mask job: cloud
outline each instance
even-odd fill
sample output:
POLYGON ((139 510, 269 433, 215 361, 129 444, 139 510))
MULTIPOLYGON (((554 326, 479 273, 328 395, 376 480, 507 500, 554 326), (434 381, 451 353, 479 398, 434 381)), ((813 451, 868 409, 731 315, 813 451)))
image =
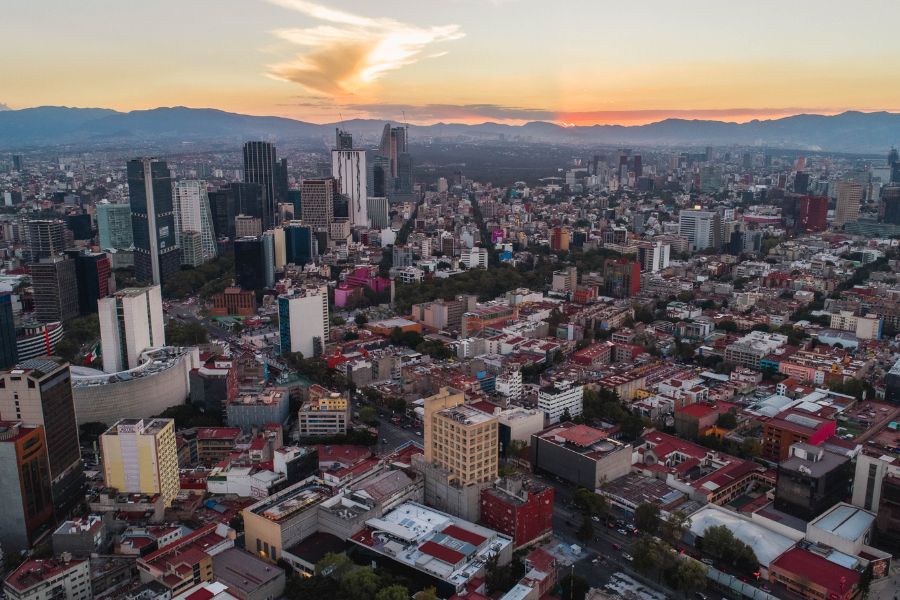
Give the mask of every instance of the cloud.
POLYGON ((464 36, 457 25, 423 27, 387 18, 374 18, 357 15, 304 0, 267 0, 273 4, 298 12, 324 23, 310 27, 277 29, 274 33, 279 39, 304 49, 290 60, 270 65, 268 75, 277 79, 297 83, 312 91, 335 96, 351 94, 361 87, 378 79, 388 72, 441 53, 425 51, 433 44, 456 40, 464 36))
MULTIPOLYGON (((544 108, 522 107, 486 103, 458 104, 443 103, 422 105, 394 103, 351 103, 336 105, 332 103, 328 107, 371 118, 398 120, 404 119, 415 123, 460 122, 472 123, 490 120, 503 122, 548 121, 566 125, 619 124, 633 125, 654 122, 669 118, 747 121, 756 118, 769 118, 803 113, 830 114, 840 111, 830 109, 792 107, 772 108, 667 109, 560 111, 544 108)), ((314 103, 299 103, 294 106, 313 107, 314 103)))
POLYGON ((9 111, 13 109, 8 105, 8 104, 0 102, 0 111, 9 111))

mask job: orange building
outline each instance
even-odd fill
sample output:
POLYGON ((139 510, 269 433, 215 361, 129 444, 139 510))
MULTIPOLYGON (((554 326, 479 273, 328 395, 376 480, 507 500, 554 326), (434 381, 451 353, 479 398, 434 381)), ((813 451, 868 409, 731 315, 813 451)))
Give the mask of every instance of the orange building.
POLYGON ((3 516, 0 520, 0 542, 4 551, 10 554, 29 549, 42 528, 53 520, 53 505, 51 497, 49 466, 43 426, 25 426, 20 422, 0 421, 0 467, 7 485, 4 489, 4 507, 3 516))
POLYGON ((226 316, 230 315, 239 316, 252 316, 256 314, 257 310, 257 306, 255 292, 251 290, 242 290, 240 287, 234 286, 225 289, 222 293, 218 294, 213 297, 213 306, 209 313, 214 316, 226 316))

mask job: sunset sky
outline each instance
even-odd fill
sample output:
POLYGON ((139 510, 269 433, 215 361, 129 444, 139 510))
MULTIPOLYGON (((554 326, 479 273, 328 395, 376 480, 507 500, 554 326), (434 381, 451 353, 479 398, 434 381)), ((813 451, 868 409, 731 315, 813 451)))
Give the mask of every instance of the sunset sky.
POLYGON ((900 1, 845 2, 840 0, 668 1, 555 0, 154 0, 150 2, 98 0, 5 2, 0 12, 0 103, 15 109, 46 104, 127 110, 180 105, 325 122, 361 117, 401 119, 416 123, 543 120, 580 125, 598 123, 638 124, 674 117, 744 121, 806 112, 833 113, 849 110, 900 110, 900 1))

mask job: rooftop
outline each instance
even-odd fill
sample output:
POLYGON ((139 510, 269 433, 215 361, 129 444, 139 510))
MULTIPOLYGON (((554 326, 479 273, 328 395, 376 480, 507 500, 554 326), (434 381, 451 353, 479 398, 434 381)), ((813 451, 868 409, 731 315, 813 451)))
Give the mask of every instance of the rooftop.
POLYGON ((237 548, 230 548, 213 557, 213 569, 217 580, 234 590, 242 597, 249 596, 271 581, 284 575, 284 570, 245 551, 237 548))
POLYGON ((449 419, 467 426, 472 425, 477 425, 491 420, 495 418, 492 414, 485 413, 471 405, 461 404, 453 407, 440 410, 437 414, 449 419))
POLYGON ((28 590, 46 581, 79 565, 86 561, 73 559, 65 560, 50 560, 32 559, 23 563, 5 579, 5 583, 20 592, 28 590))
POLYGON ((707 505, 690 516, 690 532, 696 536, 702 537, 704 532, 710 527, 723 525, 731 531, 736 538, 753 548, 761 565, 767 567, 774 560, 795 544, 795 540, 730 511, 714 505, 707 505))
POLYGON ((845 567, 805 549, 795 547, 782 554, 772 563, 772 567, 777 567, 799 576, 830 591, 835 591, 843 589, 848 589, 859 582, 860 575, 857 571, 845 567))
POLYGON ((297 512, 305 510, 322 502, 331 496, 331 490, 323 481, 315 477, 310 477, 288 488, 253 505, 248 508, 253 513, 264 517, 272 521, 278 522, 297 512))
POLYGON ((836 505, 830 510, 820 516, 808 525, 830 533, 848 541, 855 542, 864 536, 866 532, 870 530, 875 520, 875 514, 845 503, 841 503, 836 505))

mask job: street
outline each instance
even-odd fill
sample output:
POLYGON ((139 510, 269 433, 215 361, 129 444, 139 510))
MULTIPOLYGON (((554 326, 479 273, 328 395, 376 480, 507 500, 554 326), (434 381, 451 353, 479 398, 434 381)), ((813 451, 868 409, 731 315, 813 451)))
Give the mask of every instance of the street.
POLYGON ((394 451, 395 449, 411 440, 415 441, 421 445, 423 442, 423 438, 415 434, 418 430, 413 428, 405 429, 390 422, 389 417, 381 417, 379 420, 378 432, 379 438, 378 443, 379 447, 378 454, 387 454, 394 451))

